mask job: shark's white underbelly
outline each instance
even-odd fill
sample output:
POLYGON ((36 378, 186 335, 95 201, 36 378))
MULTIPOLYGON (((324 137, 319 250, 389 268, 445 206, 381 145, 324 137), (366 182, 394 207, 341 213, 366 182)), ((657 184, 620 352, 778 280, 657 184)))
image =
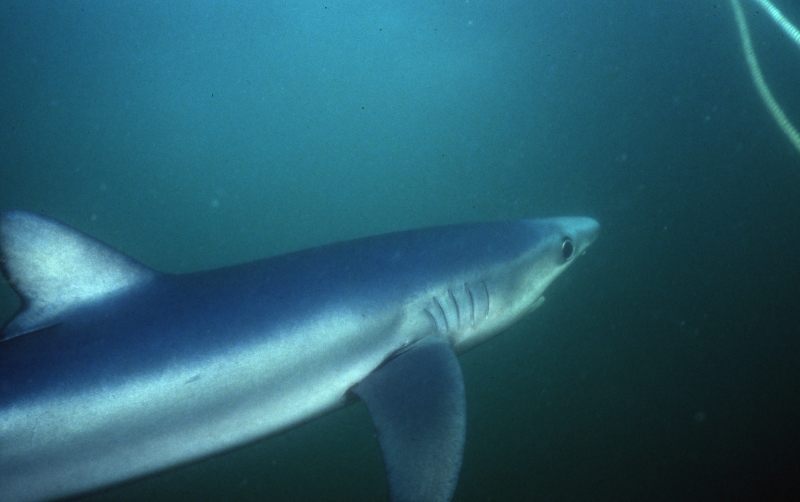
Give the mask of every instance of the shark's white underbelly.
POLYGON ((158 374, 135 375, 122 384, 110 387, 98 386, 77 395, 58 395, 18 404, 0 414, 0 448, 4 450, 0 475, 12 483, 0 489, 0 501, 25 501, 78 492, 181 464, 247 443, 313 419, 344 405, 347 392, 413 336, 398 328, 396 319, 371 319, 339 312, 314 318, 284 333, 273 333, 260 343, 232 348, 204 359, 177 363, 158 374))

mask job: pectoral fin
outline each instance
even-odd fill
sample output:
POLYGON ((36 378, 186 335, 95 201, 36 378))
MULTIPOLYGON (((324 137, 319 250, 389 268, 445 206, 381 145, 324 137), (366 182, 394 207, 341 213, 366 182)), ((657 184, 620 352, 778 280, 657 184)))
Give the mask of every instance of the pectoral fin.
POLYGON ((389 484, 390 498, 393 502, 408 501, 449 501, 453 496, 462 461, 466 427, 466 410, 463 378, 458 360, 446 340, 429 338, 422 340, 409 349, 381 366, 354 388, 354 392, 366 403, 375 428, 383 455, 389 484))

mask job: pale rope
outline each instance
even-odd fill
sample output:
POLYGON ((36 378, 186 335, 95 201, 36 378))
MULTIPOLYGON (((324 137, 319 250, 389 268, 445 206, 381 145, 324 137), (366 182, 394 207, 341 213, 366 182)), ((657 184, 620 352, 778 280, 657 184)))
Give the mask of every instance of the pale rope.
MULTIPOLYGON (((739 0, 731 0, 732 5, 738 26, 744 53, 752 79, 762 100, 781 129, 800 153, 800 134, 791 123, 773 96, 764 79, 753 48, 748 26, 739 0)), ((800 45, 800 32, 784 18, 780 12, 766 0, 755 0, 763 5, 781 27, 800 45)))
POLYGON ((754 0, 762 6, 773 19, 784 31, 788 36, 794 40, 796 44, 800 47, 800 30, 793 25, 772 3, 767 0, 754 0))

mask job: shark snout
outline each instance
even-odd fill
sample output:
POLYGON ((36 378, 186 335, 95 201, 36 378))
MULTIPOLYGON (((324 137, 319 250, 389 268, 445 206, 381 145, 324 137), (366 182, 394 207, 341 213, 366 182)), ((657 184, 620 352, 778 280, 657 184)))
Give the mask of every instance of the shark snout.
POLYGON ((563 228, 565 233, 570 236, 575 246, 577 253, 581 253, 596 240, 600 232, 600 225, 598 221, 589 217, 564 217, 558 219, 563 228))

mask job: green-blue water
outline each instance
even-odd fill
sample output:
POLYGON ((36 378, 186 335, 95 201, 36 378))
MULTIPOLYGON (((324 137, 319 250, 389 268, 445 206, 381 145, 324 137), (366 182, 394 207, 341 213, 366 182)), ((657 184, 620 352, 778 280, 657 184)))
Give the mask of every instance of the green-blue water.
MULTIPOLYGON (((158 269, 179 272, 216 267, 342 239, 434 224, 572 214, 596 217, 604 227, 599 241, 548 291, 546 305, 514 329, 462 356, 468 400, 468 445, 455 500, 796 500, 800 489, 800 157, 766 112, 749 77, 730 5, 709 0, 539 1, 204 2, 4 1, 0 1, 0 209, 19 208, 41 212, 80 228, 158 269)), ((387 494, 380 455, 365 408, 359 403, 305 426, 226 455, 91 496, 89 501, 264 500, 379 500, 387 494)), ((800 50, 751 2, 743 3, 767 82, 789 117, 800 124, 800 50)), ((0 286, 0 320, 9 319, 20 304, 9 286, 0 286)), ((800 8, 790 0, 775 3, 798 25, 800 8)))

